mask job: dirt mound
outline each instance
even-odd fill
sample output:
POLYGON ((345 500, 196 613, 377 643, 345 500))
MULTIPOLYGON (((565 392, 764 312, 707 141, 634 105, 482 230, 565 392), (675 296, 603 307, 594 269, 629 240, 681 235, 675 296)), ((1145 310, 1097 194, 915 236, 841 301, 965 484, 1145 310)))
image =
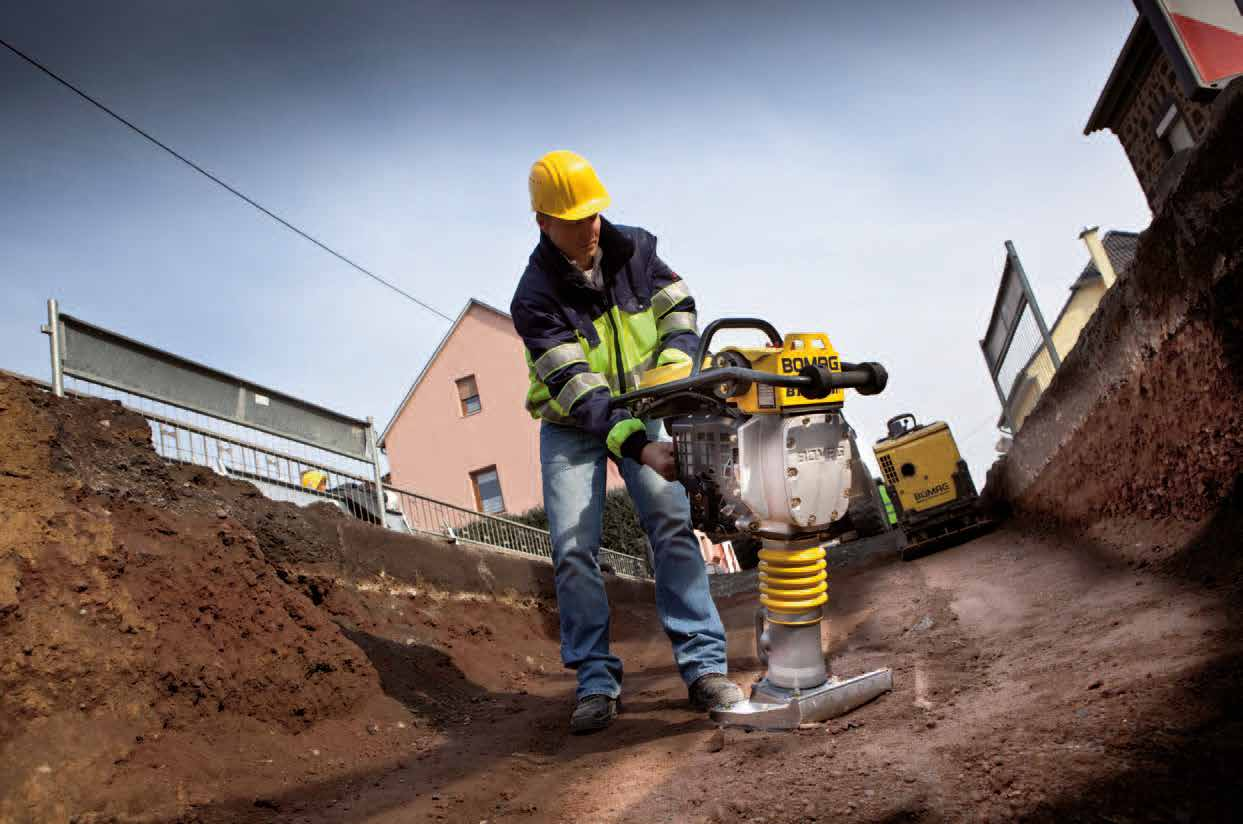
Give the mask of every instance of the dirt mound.
POLYGON ((37 818, 75 809, 74 798, 87 788, 63 785, 65 775, 102 784, 146 738, 194 727, 204 720, 260 724, 291 732, 346 714, 359 704, 382 697, 379 676, 366 657, 308 598, 282 581, 265 556, 254 533, 227 511, 227 503, 185 493, 177 473, 152 453, 147 422, 104 401, 57 401, 33 386, 0 377, 0 578, 0 799, 0 820, 21 820, 23 812, 37 818))
MULTIPOLYGON (((555 743, 572 695, 572 679, 558 667, 556 607, 539 595, 546 570, 536 562, 448 547, 366 526, 323 504, 304 508, 266 499, 250 484, 156 456, 147 421, 113 402, 81 398, 56 399, 35 385, 0 374, 0 805, 0 822, 264 822, 322 815, 348 820, 351 800, 386 781, 402 789, 418 768, 418 787, 453 772, 473 771, 520 746, 542 751, 555 743), (477 567, 476 578, 497 583, 457 592, 446 569, 462 562, 477 567)), ((617 639, 660 637, 649 606, 635 608, 636 593, 619 591, 617 639)))
POLYGON ((31 397, 53 431, 49 446, 51 467, 58 473, 79 480, 85 492, 112 500, 135 500, 155 506, 172 516, 214 516, 221 510, 256 536, 268 560, 279 563, 339 562, 342 556, 335 526, 347 517, 329 503, 307 507, 269 501, 252 484, 231 480, 200 466, 165 461, 152 450, 150 426, 145 419, 114 402, 85 398, 70 399, 64 404, 48 404, 43 392, 31 397))

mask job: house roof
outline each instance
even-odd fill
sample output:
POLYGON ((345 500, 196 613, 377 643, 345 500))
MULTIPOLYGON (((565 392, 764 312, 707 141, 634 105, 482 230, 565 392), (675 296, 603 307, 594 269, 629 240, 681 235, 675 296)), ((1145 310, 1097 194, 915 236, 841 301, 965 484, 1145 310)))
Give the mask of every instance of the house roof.
POLYGON ((1156 36, 1142 14, 1136 20, 1084 129, 1084 135, 1103 129, 1109 128, 1115 131, 1124 113, 1128 110, 1149 67, 1159 56, 1160 47, 1156 36))
POLYGON ((385 428, 379 440, 379 447, 384 448, 386 439, 395 422, 411 399, 429 370, 443 350, 446 344, 456 331, 464 318, 472 308, 477 307, 491 312, 507 320, 512 320, 510 315, 484 302, 472 297, 458 315, 429 358, 398 406, 385 428))
MULTIPOLYGON (((1102 239, 1102 244, 1117 275, 1120 276, 1129 268, 1135 257, 1139 234, 1135 232, 1119 231, 1106 231, 1102 239)), ((1071 284, 1070 289, 1075 290, 1102 276, 1094 261, 1090 260, 1075 281, 1071 284)))

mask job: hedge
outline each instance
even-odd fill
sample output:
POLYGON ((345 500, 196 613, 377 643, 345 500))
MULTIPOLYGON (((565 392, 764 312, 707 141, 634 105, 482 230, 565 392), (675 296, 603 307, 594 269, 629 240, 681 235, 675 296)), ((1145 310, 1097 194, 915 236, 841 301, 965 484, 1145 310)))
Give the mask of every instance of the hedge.
MULTIPOLYGON (((602 546, 614 551, 647 560, 647 540, 630 497, 624 489, 615 489, 606 493, 602 532, 602 546)), ((511 520, 544 530, 548 530, 548 520, 544 507, 536 507, 523 513, 507 517, 511 520)))

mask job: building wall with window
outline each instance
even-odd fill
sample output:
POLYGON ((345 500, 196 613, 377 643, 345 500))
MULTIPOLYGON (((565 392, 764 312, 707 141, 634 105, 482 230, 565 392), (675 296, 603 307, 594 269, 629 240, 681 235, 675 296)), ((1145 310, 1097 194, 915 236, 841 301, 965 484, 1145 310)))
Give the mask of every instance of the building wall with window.
POLYGON ((541 503, 538 463, 538 425, 523 408, 527 384, 523 345, 507 315, 477 301, 470 301, 420 375, 382 437, 394 486, 473 510, 518 513, 541 503))
POLYGON ((1171 161, 1181 152, 1192 147, 1201 137, 1208 123, 1209 106, 1185 98, 1175 76, 1173 66, 1164 52, 1159 51, 1140 83, 1135 98, 1120 120, 1117 133, 1150 204, 1154 206, 1168 193, 1170 185, 1162 185, 1163 173, 1171 161))
POLYGON ((1209 121, 1212 105, 1194 101, 1187 97, 1178 81, 1173 64, 1158 42, 1146 20, 1141 16, 1136 20, 1085 128, 1085 135, 1104 128, 1113 131, 1123 146, 1151 208, 1157 212, 1185 166, 1188 150, 1200 140, 1209 121))
MULTIPOLYGON (((529 380, 524 347, 507 314, 476 300, 470 300, 415 381, 381 438, 394 487, 470 509, 497 514, 518 514, 543 504, 539 458, 539 425, 523 408, 529 380)), ((609 465, 610 486, 622 482, 614 467, 609 465)))
MULTIPOLYGON (((1103 281, 1098 278, 1092 282, 1072 287, 1071 295, 1051 329, 1050 334, 1060 358, 1065 358, 1076 342, 1082 330, 1095 311, 1107 288, 1103 281)), ((1056 371, 1051 357, 1046 347, 1041 346, 1018 380, 1009 407, 1015 431, 1019 429, 1051 381, 1056 371)))

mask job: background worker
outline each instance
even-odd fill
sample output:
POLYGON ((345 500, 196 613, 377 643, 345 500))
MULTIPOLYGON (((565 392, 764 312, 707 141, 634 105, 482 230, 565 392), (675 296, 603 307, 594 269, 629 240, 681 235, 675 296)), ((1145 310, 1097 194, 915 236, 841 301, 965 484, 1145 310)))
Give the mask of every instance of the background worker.
POLYGON ((608 458, 616 461, 653 549, 657 608, 692 705, 704 710, 742 701, 742 691, 727 678, 725 633, 710 592, 684 489, 677 482, 672 444, 659 441, 659 422, 649 427, 623 409, 610 408, 610 397, 634 389, 640 372, 657 365, 689 361, 698 344, 694 302, 685 283, 655 254, 656 238, 641 228, 614 225, 600 216, 611 200, 590 164, 572 151, 552 151, 534 163, 529 178, 531 206, 541 233, 510 306, 514 324, 525 344, 531 382, 526 408, 540 421, 540 449, 544 500, 552 537, 563 663, 577 672, 577 702, 569 725, 574 733, 605 729, 617 714, 623 663, 609 651, 609 605, 597 559, 601 536, 608 458))
POLYGON ((301 485, 306 488, 311 489, 322 493, 327 491, 328 474, 320 470, 307 470, 302 473, 300 477, 301 485))

